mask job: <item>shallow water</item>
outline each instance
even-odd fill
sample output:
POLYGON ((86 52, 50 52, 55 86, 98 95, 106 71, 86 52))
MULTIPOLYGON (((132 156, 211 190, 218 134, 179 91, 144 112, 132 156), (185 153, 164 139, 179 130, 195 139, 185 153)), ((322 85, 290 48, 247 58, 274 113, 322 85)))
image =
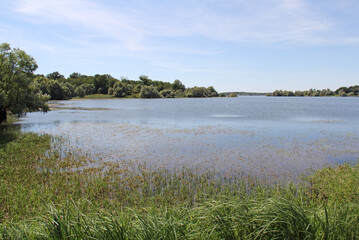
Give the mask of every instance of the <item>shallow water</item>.
POLYGON ((127 162, 172 168, 183 167, 209 169, 214 169, 221 173, 240 171, 244 173, 273 179, 282 178, 294 178, 302 173, 319 168, 326 164, 330 164, 356 161, 359 157, 359 98, 315 97, 299 98, 295 97, 285 98, 249 96, 250 97, 198 99, 113 99, 56 101, 55 110, 48 113, 30 113, 19 122, 24 131, 42 132, 65 137, 68 141, 67 148, 79 148, 85 153, 103 161, 112 161, 127 162))

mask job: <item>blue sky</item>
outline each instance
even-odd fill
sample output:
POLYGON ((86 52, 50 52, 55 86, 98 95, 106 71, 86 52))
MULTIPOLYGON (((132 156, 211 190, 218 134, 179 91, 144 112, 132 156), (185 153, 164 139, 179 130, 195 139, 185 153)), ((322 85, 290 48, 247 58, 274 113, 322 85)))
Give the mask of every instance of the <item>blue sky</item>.
POLYGON ((335 88, 359 84, 359 0, 186 0, 179 1, 167 0, 31 0, 0 0, 0 42, 8 42, 13 47, 21 48, 34 57, 40 68, 35 72, 45 74, 57 71, 68 77, 73 71, 88 75, 108 73, 117 78, 125 77, 136 80, 140 74, 148 75, 151 79, 169 81, 179 79, 187 86, 213 86, 219 91, 247 91, 266 92, 278 89, 297 90, 335 88))

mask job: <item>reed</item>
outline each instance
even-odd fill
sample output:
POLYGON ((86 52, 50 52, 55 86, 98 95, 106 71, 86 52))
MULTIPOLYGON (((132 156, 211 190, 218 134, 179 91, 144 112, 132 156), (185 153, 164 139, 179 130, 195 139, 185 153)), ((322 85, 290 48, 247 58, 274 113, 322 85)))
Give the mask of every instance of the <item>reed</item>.
POLYGON ((0 239, 355 239, 359 236, 358 165, 345 164, 340 166, 326 167, 314 173, 302 182, 294 183, 269 184, 260 180, 234 172, 225 176, 213 171, 202 171, 198 169, 177 169, 173 171, 159 167, 151 167, 125 162, 101 162, 83 154, 78 150, 64 150, 62 141, 47 135, 38 135, 30 133, 21 133, 15 130, 2 129, 0 133, 0 239))

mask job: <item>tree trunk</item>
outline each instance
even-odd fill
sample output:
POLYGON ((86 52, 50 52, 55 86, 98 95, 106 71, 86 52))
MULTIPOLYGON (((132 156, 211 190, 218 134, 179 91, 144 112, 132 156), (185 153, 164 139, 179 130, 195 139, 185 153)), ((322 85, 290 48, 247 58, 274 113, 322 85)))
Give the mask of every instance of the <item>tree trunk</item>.
POLYGON ((0 109, 0 123, 8 121, 7 120, 7 113, 6 109, 0 109))

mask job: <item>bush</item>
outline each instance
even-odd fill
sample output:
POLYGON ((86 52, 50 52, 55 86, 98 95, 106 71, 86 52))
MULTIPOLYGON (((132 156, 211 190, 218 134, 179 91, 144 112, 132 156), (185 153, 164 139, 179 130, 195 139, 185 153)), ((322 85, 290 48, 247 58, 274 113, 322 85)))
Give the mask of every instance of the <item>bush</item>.
POLYGON ((75 91, 75 95, 82 98, 83 97, 86 95, 85 92, 84 88, 82 87, 84 86, 80 86, 76 88, 75 91))
POLYGON ((159 93, 158 92, 157 88, 153 86, 143 86, 141 90, 140 97, 143 98, 159 98, 161 97, 159 93))
POLYGON ((132 86, 129 84, 124 83, 120 82, 116 82, 113 87, 113 94, 112 94, 114 97, 121 98, 131 95, 132 90, 132 86))
POLYGON ((175 96, 174 92, 173 91, 169 89, 164 89, 166 90, 163 90, 160 92, 160 96, 163 98, 174 98, 175 96))

